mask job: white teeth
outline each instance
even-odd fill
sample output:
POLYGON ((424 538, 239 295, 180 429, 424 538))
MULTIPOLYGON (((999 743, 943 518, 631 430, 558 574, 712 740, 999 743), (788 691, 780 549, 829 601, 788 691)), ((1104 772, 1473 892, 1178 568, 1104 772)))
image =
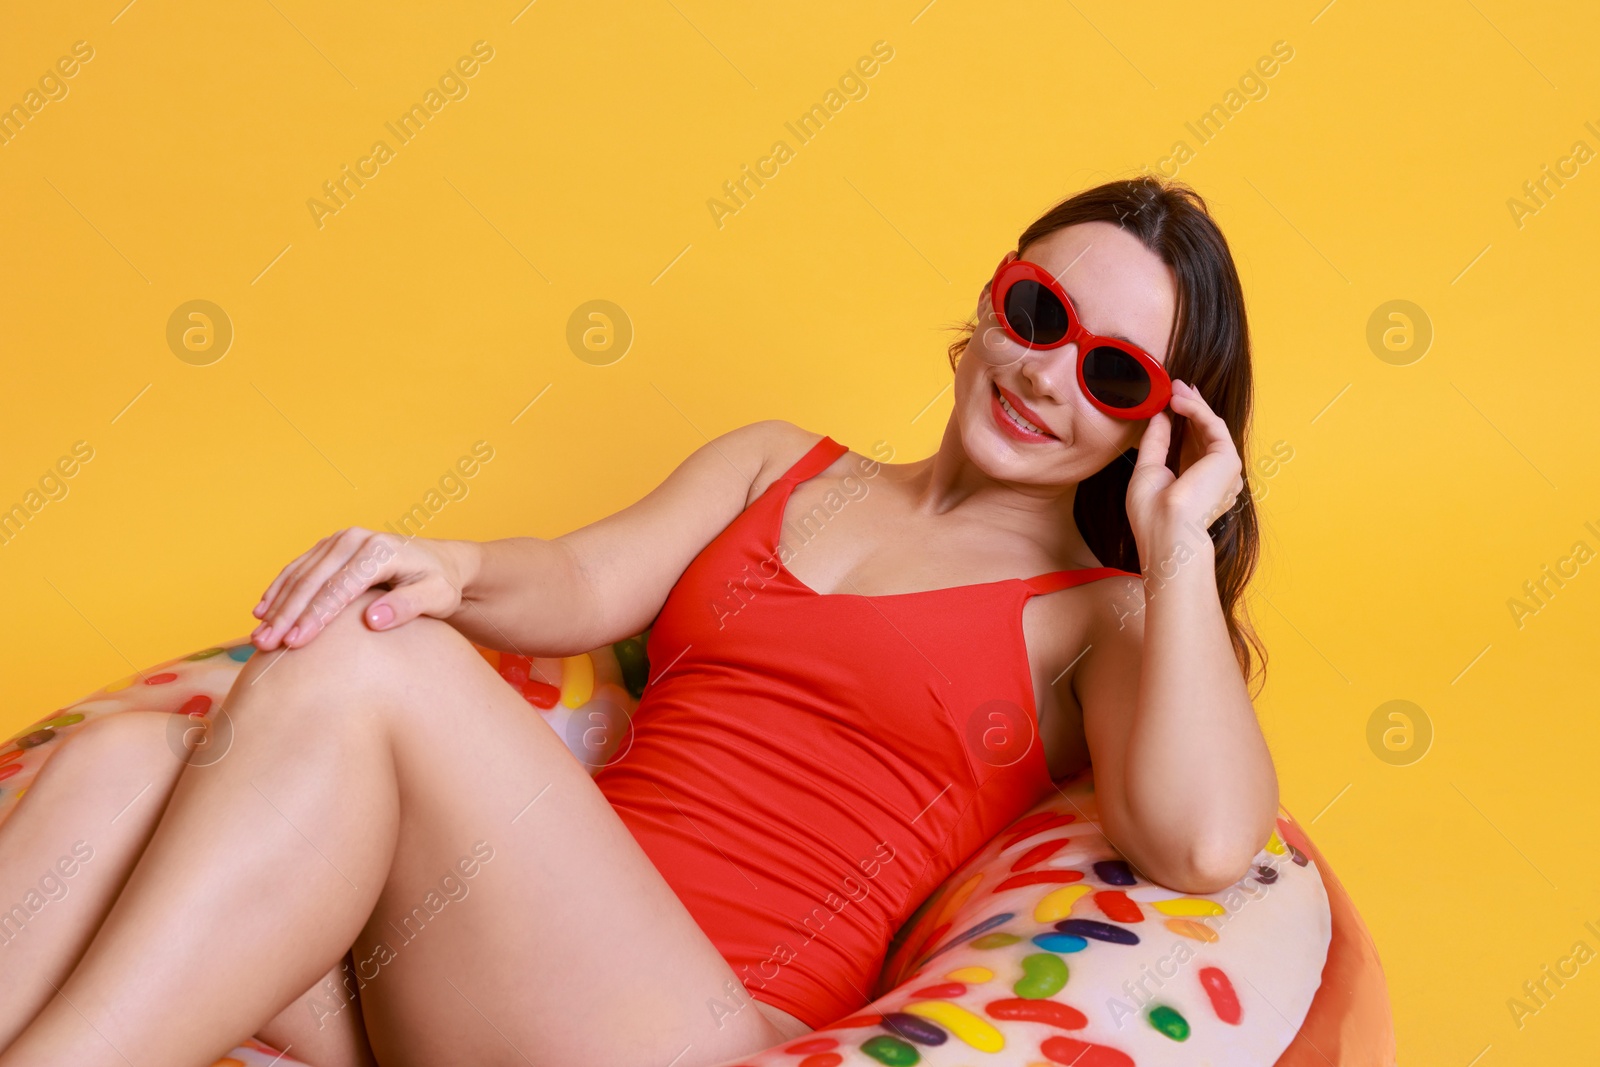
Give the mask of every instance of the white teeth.
POLYGON ((1009 403, 1002 392, 998 397, 1002 408, 1014 422, 1024 429, 1036 433, 1048 435, 1048 431, 1044 430, 1022 417, 1009 403))

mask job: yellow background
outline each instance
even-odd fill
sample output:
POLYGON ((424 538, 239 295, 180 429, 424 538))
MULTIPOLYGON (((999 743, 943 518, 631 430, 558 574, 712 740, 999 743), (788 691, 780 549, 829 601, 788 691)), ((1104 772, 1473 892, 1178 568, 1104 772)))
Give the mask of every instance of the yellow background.
POLYGON ((1157 163, 1180 138, 1196 151, 1176 174, 1206 196, 1235 250, 1250 302, 1258 379, 1255 454, 1284 441, 1294 457, 1260 485, 1267 537, 1252 608, 1271 652, 1269 686, 1258 703, 1290 808, 1309 828, 1369 922, 1392 983, 1402 1063, 1456 1065, 1576 1063, 1600 1040, 1600 963, 1589 963, 1519 1028, 1506 1003, 1600 925, 1593 636, 1600 621, 1600 564, 1589 563, 1519 629, 1506 602, 1581 540, 1600 550, 1600 481, 1593 468, 1598 170, 1592 161, 1519 226, 1507 202, 1581 140, 1600 150, 1600 81, 1591 55, 1600 20, 1574 5, 1305 3, 1232 5, 934 2, 761 5, 662 0, 623 4, 329 5, 273 0, 224 5, 113 1, 10 7, 0 37, 0 104, 19 100, 80 39, 95 55, 0 153, 6 236, 0 254, 0 506, 15 503, 80 439, 95 455, 0 553, 2 729, 11 731, 115 677, 251 629, 250 606, 280 565, 332 528, 395 519, 480 439, 495 456, 424 531, 438 537, 554 536, 636 500, 706 437, 761 418, 784 418, 864 450, 882 439, 905 461, 933 450, 950 407, 942 325, 966 317, 996 260, 1035 215, 1077 189, 1157 163), (565 343, 567 316, 592 298, 620 304, 637 332, 627 356, 607 367, 579 361, 565 343), (166 347, 168 315, 193 298, 225 308, 237 335, 219 363, 189 366, 166 347), (1394 698, 1415 702, 1435 732, 1429 752, 1408 766, 1380 762, 1366 741, 1373 709, 1394 698), (1368 317, 1396 298, 1418 304, 1435 330, 1423 359, 1393 366, 1368 347, 1368 317), (399 148, 385 129, 481 39, 495 54, 415 140, 399 148), (784 130, 880 39, 895 55, 809 145, 784 130), (1186 129, 1281 39, 1294 54, 1208 145, 1186 129), (796 156, 719 230, 705 202, 782 138, 796 156), (397 155, 318 229, 305 202, 383 137, 397 155))

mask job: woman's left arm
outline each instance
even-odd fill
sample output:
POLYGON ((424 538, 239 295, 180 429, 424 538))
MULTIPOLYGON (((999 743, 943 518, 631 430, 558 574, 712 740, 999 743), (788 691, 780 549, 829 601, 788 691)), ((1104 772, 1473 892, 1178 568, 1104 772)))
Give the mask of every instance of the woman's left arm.
POLYGON ((1101 826, 1115 845, 1150 879, 1183 892, 1216 892, 1242 877, 1273 828, 1279 798, 1275 771, 1231 643, 1215 580, 1213 543, 1205 531, 1243 491, 1241 460, 1224 423, 1188 384, 1174 381, 1172 410, 1188 419, 1190 433, 1178 476, 1165 465, 1172 423, 1166 411, 1152 418, 1142 437, 1126 503, 1144 574, 1143 589, 1130 590, 1132 600, 1093 627, 1095 647, 1074 677, 1095 776, 1101 826))

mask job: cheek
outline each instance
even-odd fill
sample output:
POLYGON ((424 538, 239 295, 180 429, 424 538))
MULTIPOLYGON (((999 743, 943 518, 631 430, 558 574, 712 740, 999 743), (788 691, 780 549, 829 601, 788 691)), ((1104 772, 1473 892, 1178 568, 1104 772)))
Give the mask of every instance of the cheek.
POLYGON ((1009 337, 992 314, 986 314, 980 321, 966 349, 976 358, 991 367, 1000 368, 1013 365, 1025 357, 1029 350, 1009 337))
POLYGON ((1112 451, 1113 455, 1119 455, 1129 449, 1136 448, 1148 421, 1134 422, 1115 418, 1095 410, 1095 417, 1102 421, 1104 439, 1115 443, 1112 451))
POLYGON ((1075 400, 1066 430, 1071 433, 1075 449, 1081 450, 1083 456, 1096 471, 1111 462, 1129 449, 1136 448, 1147 422, 1132 422, 1114 417, 1099 410, 1079 393, 1075 381, 1073 387, 1075 400))
POLYGON ((958 362, 953 379, 954 407, 956 411, 972 414, 981 413, 980 406, 987 404, 989 387, 988 370, 981 355, 970 344, 958 362))

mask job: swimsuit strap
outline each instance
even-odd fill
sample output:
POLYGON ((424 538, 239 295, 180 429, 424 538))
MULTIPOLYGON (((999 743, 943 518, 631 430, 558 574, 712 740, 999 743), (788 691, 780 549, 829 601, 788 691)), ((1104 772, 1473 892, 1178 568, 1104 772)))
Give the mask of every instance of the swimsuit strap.
POLYGON ((1023 580, 1033 593, 1040 594, 1049 593, 1117 575, 1140 577, 1138 573, 1111 567, 1096 567, 1051 572, 1023 580))
POLYGON ((817 442, 773 484, 786 482, 792 485, 810 478, 828 467, 841 455, 849 450, 846 446, 825 435, 817 442))

